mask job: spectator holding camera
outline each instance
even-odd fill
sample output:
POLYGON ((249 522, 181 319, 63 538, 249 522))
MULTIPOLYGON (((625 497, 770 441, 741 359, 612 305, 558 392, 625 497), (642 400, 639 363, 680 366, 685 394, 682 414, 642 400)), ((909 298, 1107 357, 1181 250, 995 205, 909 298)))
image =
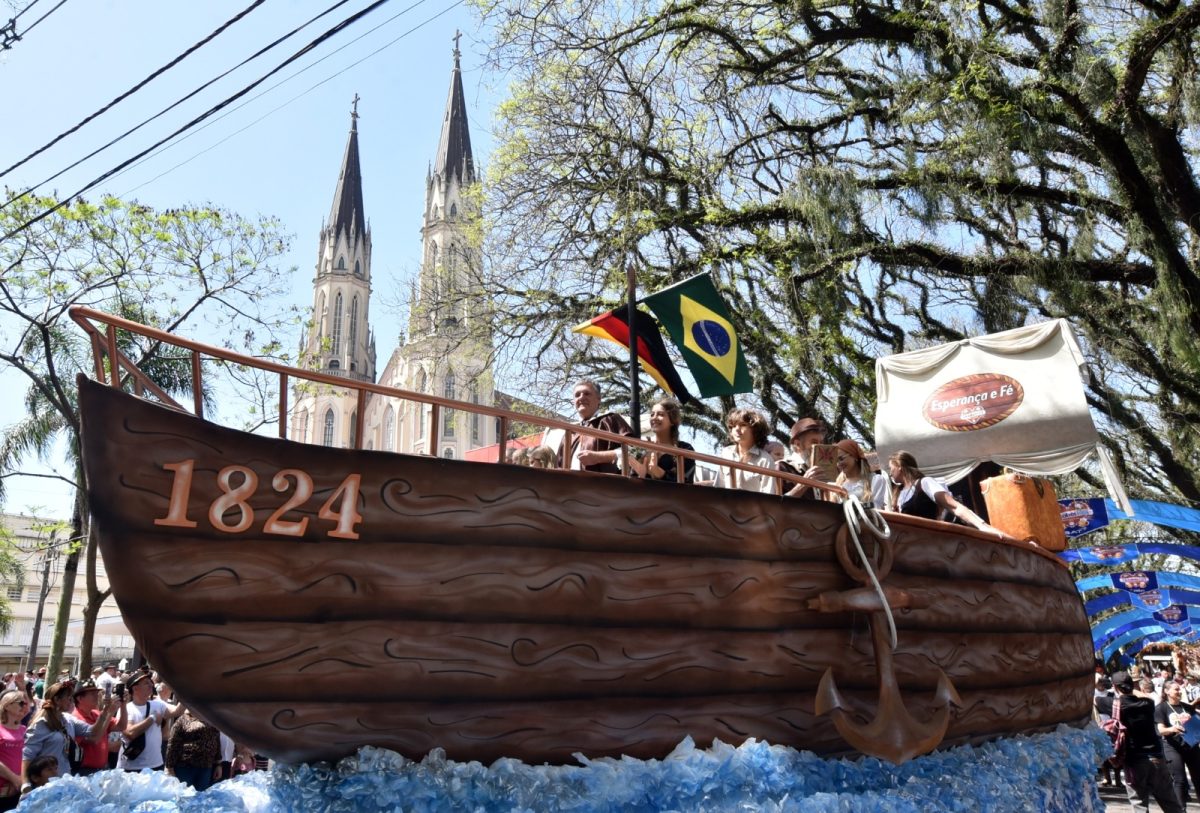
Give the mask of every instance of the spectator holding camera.
POLYGON ((98 739, 107 728, 108 722, 118 704, 115 698, 106 704, 94 724, 84 722, 73 715, 75 680, 65 680, 54 684, 47 689, 40 709, 27 733, 22 755, 24 780, 29 783, 29 764, 39 757, 50 756, 57 761, 57 775, 64 776, 72 773, 69 755, 77 737, 98 739))
POLYGON ((76 774, 86 776, 109 767, 110 734, 115 731, 123 731, 127 721, 127 710, 124 703, 110 694, 104 698, 101 688, 90 679, 81 684, 74 690, 75 708, 73 713, 76 718, 93 727, 92 735, 85 737, 77 736, 76 740, 82 751, 79 767, 76 774), (99 725, 102 704, 115 703, 118 714, 109 718, 105 727, 99 725))

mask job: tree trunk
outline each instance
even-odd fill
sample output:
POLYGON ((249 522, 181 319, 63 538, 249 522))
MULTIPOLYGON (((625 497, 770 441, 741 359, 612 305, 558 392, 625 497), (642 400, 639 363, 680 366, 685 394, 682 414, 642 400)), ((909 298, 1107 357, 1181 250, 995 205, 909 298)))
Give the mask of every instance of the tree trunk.
MULTIPOLYGON (((62 593, 59 601, 47 668, 46 685, 57 682, 62 666, 67 630, 70 619, 75 583, 82 546, 80 543, 83 538, 84 520, 86 509, 84 491, 77 489, 71 525, 71 537, 67 544, 67 552, 62 577, 62 593)), ((77 469, 77 478, 82 474, 77 469)))
POLYGON ((90 674, 92 667, 92 655, 94 648, 94 635, 99 612, 103 603, 112 590, 101 591, 98 587, 96 576, 97 552, 97 540, 89 519, 88 523, 85 574, 87 596, 83 612, 83 626, 80 645, 80 663, 79 672, 81 676, 90 674))

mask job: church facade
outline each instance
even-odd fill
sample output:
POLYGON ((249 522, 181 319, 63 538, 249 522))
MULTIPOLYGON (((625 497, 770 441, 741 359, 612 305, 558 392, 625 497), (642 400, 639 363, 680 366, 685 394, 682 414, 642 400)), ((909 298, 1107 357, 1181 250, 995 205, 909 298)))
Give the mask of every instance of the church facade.
MULTIPOLYGON (((363 209, 356 108, 351 117, 351 127, 329 217, 319 236, 312 315, 301 349, 302 366, 349 380, 368 382, 492 406, 495 397, 491 366, 492 340, 488 302, 481 280, 477 184, 458 54, 456 47, 449 93, 437 149, 426 183, 420 270, 412 288, 407 332, 377 375, 375 338, 370 325, 371 261, 372 236, 363 209)), ((362 412, 362 448, 462 458, 468 450, 496 443, 496 421, 479 416, 443 410, 435 437, 431 431, 430 407, 400 398, 368 394, 362 412)), ((306 383, 295 387, 289 438, 298 441, 338 447, 354 446, 359 402, 356 392, 306 383)))

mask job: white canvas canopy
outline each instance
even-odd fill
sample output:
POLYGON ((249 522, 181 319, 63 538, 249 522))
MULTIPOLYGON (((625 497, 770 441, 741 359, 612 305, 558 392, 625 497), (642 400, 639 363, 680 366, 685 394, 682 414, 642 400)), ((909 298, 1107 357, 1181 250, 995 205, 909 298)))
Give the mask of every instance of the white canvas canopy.
POLYGON ((1077 469, 1091 454, 1096 454, 1112 498, 1126 512, 1132 511, 1116 470, 1100 441, 1087 406, 1080 370, 1085 360, 1068 323, 1062 319, 877 359, 876 366, 878 397, 875 432, 881 461, 900 449, 913 453, 924 472, 946 482, 955 482, 985 460, 1033 475, 1063 474, 1077 469))

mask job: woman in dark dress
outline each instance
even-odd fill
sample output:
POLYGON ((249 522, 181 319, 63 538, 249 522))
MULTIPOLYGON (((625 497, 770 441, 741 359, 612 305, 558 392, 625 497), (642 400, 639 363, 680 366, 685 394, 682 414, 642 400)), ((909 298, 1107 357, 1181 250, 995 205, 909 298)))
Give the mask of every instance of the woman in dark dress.
MULTIPOLYGON (((682 420, 681 408, 674 399, 664 398, 654 404, 650 412, 650 425, 654 442, 687 450, 695 451, 690 444, 679 440, 679 431, 682 420)), ((649 479, 677 482, 677 456, 668 454, 660 454, 651 451, 641 460, 630 458, 630 465, 635 475, 649 479)), ((695 461, 689 458, 685 460, 683 483, 694 483, 695 461)))
POLYGON ((887 509, 906 514, 931 519, 938 519, 943 511, 948 511, 964 523, 985 532, 993 533, 999 538, 1004 538, 1004 534, 984 521, 978 515, 957 501, 943 484, 921 472, 913 455, 905 451, 899 451, 888 458, 888 471, 892 484, 887 500, 887 509))
POLYGON ((1164 753, 1180 802, 1186 803, 1188 796, 1188 774, 1190 774, 1193 786, 1200 789, 1200 746, 1185 744, 1183 736, 1184 728, 1190 718, 1197 713, 1195 707, 1182 701, 1182 691, 1180 685, 1172 681, 1165 684, 1163 690, 1164 700, 1156 706, 1154 716, 1157 729, 1164 742, 1164 753))

